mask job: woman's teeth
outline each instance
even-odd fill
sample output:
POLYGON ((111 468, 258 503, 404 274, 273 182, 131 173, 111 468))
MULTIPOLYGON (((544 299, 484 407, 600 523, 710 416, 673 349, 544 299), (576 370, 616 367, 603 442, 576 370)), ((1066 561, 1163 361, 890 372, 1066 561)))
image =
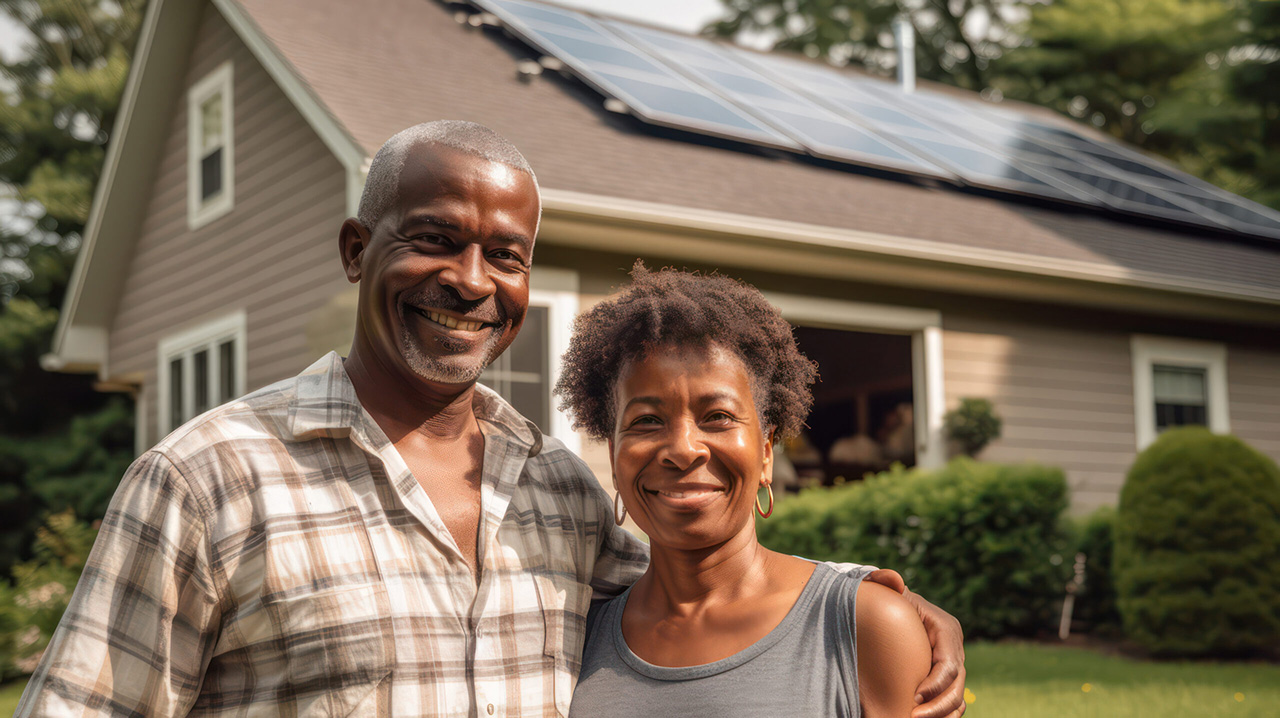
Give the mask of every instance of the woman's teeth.
POLYGON ((464 331, 478 331, 484 326, 484 322, 477 322, 461 321, 445 315, 427 310, 422 310, 423 314, 432 321, 452 329, 456 329, 464 331))
POLYGON ((704 495, 714 493, 714 489, 698 489, 700 490, 680 491, 665 491, 659 490, 657 493, 667 497, 680 499, 681 498, 690 498, 704 495))

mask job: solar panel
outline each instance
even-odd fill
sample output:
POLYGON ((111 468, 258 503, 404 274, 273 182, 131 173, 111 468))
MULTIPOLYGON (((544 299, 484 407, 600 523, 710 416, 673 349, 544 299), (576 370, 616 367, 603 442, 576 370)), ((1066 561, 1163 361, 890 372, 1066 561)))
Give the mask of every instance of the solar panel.
POLYGON ((666 65, 627 45, 589 16, 570 10, 516 0, 476 0, 479 6, 501 19, 507 28, 535 47, 559 59, 584 81, 606 96, 620 100, 643 119, 655 124, 791 150, 802 150, 797 142, 732 104, 685 78, 666 65))
POLYGON ((1239 197, 1128 148, 1023 113, 927 90, 904 94, 894 83, 863 77, 819 63, 733 48, 701 38, 671 33, 525 0, 473 0, 474 4, 498 17, 511 32, 542 52, 555 56, 582 80, 607 97, 623 102, 637 117, 654 124, 809 154, 859 165, 962 182, 975 187, 1017 193, 1088 206, 1104 206, 1127 213, 1280 239, 1280 213, 1239 197))
POLYGON ((737 60, 730 52, 711 42, 619 22, 603 21, 604 25, 640 47, 678 67, 709 89, 731 100, 792 137, 816 156, 847 161, 880 168, 954 179, 951 173, 918 157, 869 130, 851 123, 840 115, 775 82, 737 60))

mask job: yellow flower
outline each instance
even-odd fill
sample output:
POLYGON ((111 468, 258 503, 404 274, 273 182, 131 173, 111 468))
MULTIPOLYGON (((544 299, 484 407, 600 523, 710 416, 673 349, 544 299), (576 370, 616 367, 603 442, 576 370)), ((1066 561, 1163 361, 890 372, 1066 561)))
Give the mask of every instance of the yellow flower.
POLYGON ((1240 692, 1236 692, 1234 695, 1234 699, 1238 702, 1243 702, 1245 698, 1244 694, 1240 692))
POLYGON ((966 704, 972 704, 976 701, 976 696, 970 689, 966 687, 964 691, 964 700, 966 704))
POLYGON ((1084 683, 1080 689, 1085 693, 1089 693, 1093 688, 1092 684, 1088 683, 1084 683))

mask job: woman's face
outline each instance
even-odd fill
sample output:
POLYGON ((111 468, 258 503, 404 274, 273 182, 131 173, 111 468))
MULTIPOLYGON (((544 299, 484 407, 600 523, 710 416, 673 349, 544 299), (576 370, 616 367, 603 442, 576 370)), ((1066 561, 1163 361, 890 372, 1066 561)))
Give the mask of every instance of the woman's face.
POLYGON ((719 545, 745 530, 754 532, 753 513, 757 490, 771 481, 772 452, 755 407, 748 370, 737 356, 714 345, 708 347, 660 347, 624 367, 616 389, 616 425, 609 444, 615 484, 631 517, 656 546, 693 550, 719 545))

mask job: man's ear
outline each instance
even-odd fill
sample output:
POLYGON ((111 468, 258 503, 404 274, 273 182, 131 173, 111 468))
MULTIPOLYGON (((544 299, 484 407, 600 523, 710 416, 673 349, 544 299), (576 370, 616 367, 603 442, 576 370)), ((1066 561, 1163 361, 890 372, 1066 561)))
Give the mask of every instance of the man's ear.
POLYGON ((340 228, 339 241, 340 257, 342 261, 345 275, 350 283, 358 283, 362 275, 361 266, 363 254, 369 245, 371 237, 370 230, 366 228, 356 218, 348 218, 340 228))

